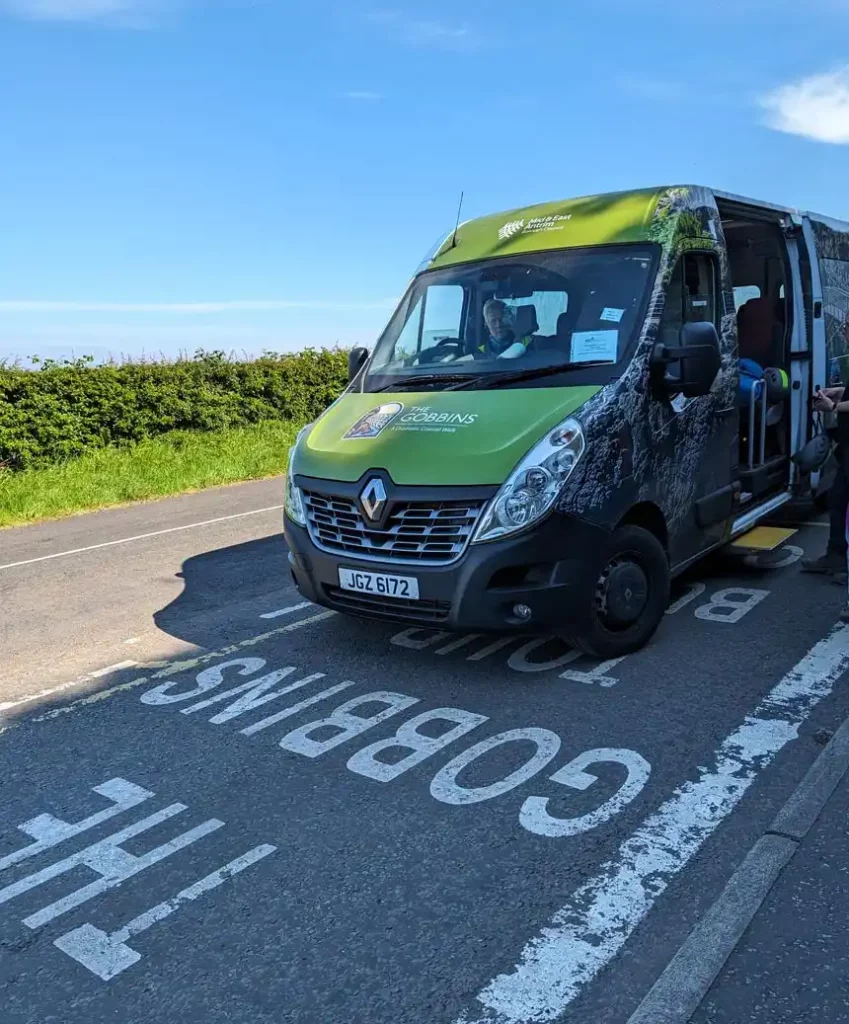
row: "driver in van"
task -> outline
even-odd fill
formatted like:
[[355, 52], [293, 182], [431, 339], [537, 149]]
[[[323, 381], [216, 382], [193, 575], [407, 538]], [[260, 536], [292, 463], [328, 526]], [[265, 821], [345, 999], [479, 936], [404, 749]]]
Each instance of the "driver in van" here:
[[516, 337], [516, 317], [513, 309], [498, 299], [490, 299], [484, 304], [483, 315], [487, 330], [487, 336], [478, 351], [485, 356], [514, 358], [525, 353], [533, 338], [531, 333], [520, 338]]

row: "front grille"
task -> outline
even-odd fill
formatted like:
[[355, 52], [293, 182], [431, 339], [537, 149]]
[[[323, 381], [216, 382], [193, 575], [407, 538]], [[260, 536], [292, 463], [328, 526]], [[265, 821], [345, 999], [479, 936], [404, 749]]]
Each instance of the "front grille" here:
[[353, 499], [303, 491], [310, 537], [317, 547], [327, 551], [380, 560], [435, 564], [453, 562], [464, 552], [483, 508], [483, 501], [401, 502], [395, 504], [383, 529], [377, 529], [366, 521]]
[[325, 585], [324, 589], [327, 597], [334, 605], [351, 612], [378, 618], [399, 619], [410, 621], [430, 623], [444, 621], [450, 613], [450, 602], [423, 600], [392, 599], [346, 591], [338, 587]]

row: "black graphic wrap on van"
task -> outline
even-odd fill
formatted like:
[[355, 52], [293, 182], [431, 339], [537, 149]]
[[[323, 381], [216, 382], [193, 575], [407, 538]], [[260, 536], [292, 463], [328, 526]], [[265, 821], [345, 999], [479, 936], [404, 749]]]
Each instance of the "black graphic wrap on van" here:
[[[637, 503], [645, 503], [659, 512], [676, 550], [668, 551], [673, 564], [688, 559], [704, 542], [704, 531], [698, 531], [694, 520], [694, 501], [726, 485], [736, 430], [727, 419], [716, 416], [716, 410], [734, 407], [736, 386], [736, 319], [725, 247], [716, 243], [723, 237], [719, 213], [711, 191], [697, 187], [669, 188], [660, 201], [651, 234], [664, 248], [646, 320], [634, 359], [618, 382], [612, 383], [586, 404], [580, 414], [588, 446], [558, 505], [560, 512], [578, 514], [610, 529]], [[673, 403], [658, 401], [651, 393], [649, 353], [658, 341], [667, 290], [682, 253], [696, 250], [715, 254], [718, 277], [716, 316], [722, 351], [722, 366], [710, 396]]]
[[833, 375], [846, 384], [849, 377], [849, 233], [838, 230], [812, 217], [812, 225], [817, 242], [823, 301], [823, 312], [826, 336], [826, 353], [829, 364], [836, 363], [827, 367], [828, 381], [819, 383], [831, 383]]

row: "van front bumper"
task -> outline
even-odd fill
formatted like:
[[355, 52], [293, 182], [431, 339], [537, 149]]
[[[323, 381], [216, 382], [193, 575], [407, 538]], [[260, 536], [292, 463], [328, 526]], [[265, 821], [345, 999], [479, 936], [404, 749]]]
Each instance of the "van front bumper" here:
[[[609, 533], [578, 518], [552, 512], [537, 527], [510, 538], [468, 546], [461, 558], [447, 565], [412, 564], [394, 561], [367, 561], [317, 548], [306, 530], [284, 516], [284, 530], [293, 578], [300, 593], [312, 602], [347, 614], [421, 625], [433, 624], [450, 631], [546, 633], [577, 627], [587, 620]], [[419, 584], [419, 600], [405, 600], [348, 592], [339, 587], [339, 568], [415, 577]], [[531, 610], [530, 618], [519, 617], [514, 610], [520, 604]]]

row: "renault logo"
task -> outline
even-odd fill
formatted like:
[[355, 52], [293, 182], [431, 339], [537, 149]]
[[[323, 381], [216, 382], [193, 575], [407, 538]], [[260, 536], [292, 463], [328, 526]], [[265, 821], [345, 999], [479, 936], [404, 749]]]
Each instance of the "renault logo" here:
[[368, 518], [373, 521], [379, 520], [388, 499], [382, 479], [375, 477], [368, 481], [360, 496], [360, 502]]

